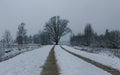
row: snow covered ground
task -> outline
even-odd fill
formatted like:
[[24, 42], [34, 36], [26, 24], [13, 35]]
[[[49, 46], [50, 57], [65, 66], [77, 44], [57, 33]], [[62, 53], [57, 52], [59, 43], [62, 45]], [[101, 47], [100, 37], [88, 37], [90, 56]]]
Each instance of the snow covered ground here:
[[81, 50], [89, 52], [103, 55], [107, 55], [113, 57], [119, 57], [120, 59], [120, 49], [116, 49], [104, 48], [95, 48], [87, 47], [73, 46], [75, 49]]
[[[44, 65], [47, 58], [47, 55], [48, 57], [50, 51], [53, 46], [51, 45], [47, 45], [49, 46], [40, 47], [42, 48], [37, 49], [27, 52], [21, 54], [17, 56], [6, 61], [0, 62], [0, 75], [40, 75], [41, 72], [43, 68], [43, 64]], [[76, 57], [68, 53], [60, 48], [60, 46], [56, 46], [55, 49], [55, 54], [57, 61], [58, 66], [59, 64], [60, 70], [60, 75], [111, 75], [111, 74], [91, 64], [84, 61], [83, 60]], [[62, 46], [69, 50], [73, 52], [89, 58], [96, 61], [109, 66], [116, 68], [120, 70], [120, 59], [114, 57], [114, 58], [109, 57], [104, 55], [94, 54], [78, 50], [75, 49], [71, 47], [66, 46]]]
[[3, 50], [3, 53], [1, 57], [0, 58], [0, 62], [6, 60], [11, 59], [9, 58], [15, 57], [15, 56], [25, 52], [33, 50], [39, 48], [40, 46], [35, 45], [37, 46], [33, 45], [31, 46], [30, 46], [22, 48], [19, 50], [18, 47], [14, 47], [12, 48], [13, 47], [9, 48], [0, 49], [1, 50]]
[[62, 46], [68, 50], [73, 52], [79, 55], [81, 55], [88, 58], [100, 63], [111, 67], [119, 70], [120, 72], [120, 59], [116, 57], [112, 57], [104, 54], [98, 54], [90, 53], [83, 51], [78, 50], [71, 47], [66, 46]]
[[[82, 60], [64, 51], [59, 47], [61, 46], [57, 46], [56, 45], [55, 50], [57, 61], [58, 65], [59, 63], [60, 71], [61, 75], [112, 75], [107, 72], [99, 68], [97, 68], [97, 67]], [[63, 47], [71, 49], [73, 49], [66, 46]]]
[[41, 66], [43, 66], [45, 62], [45, 60], [46, 60], [50, 50], [52, 47], [53, 46], [44, 46], [44, 47], [37, 49], [36, 49], [32, 51], [27, 52], [19, 55], [6, 61], [1, 62], [0, 65], [0, 75], [40, 75], [41, 70], [42, 70]]

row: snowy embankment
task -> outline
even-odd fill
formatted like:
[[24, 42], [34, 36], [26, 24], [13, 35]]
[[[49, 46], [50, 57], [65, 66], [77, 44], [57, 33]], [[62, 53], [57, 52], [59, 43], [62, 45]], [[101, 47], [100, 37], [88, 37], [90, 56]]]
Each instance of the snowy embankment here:
[[103, 55], [99, 54], [90, 53], [83, 51], [78, 50], [71, 47], [65, 46], [63, 46], [64, 48], [77, 54], [85, 57], [95, 61], [102, 64], [116, 69], [120, 71], [120, 59], [116, 57], [111, 57], [107, 55]]
[[95, 66], [82, 60], [83, 59], [80, 59], [66, 52], [59, 47], [61, 46], [56, 46], [55, 49], [55, 53], [58, 65], [59, 65], [60, 69], [60, 71], [61, 75], [112, 75], [107, 72], [99, 68], [98, 68]]
[[40, 75], [40, 73], [42, 69], [43, 68], [39, 68], [44, 65], [45, 61], [46, 60], [50, 50], [52, 47], [53, 46], [44, 46], [44, 47], [37, 49], [36, 49], [32, 51], [27, 52], [19, 55], [6, 61], [1, 62], [0, 65], [0, 75]]
[[37, 46], [31, 45], [33, 46], [26, 47], [19, 49], [18, 47], [8, 48], [0, 49], [0, 50], [4, 51], [2, 52], [2, 56], [0, 58], [0, 62], [3, 61], [7, 60], [18, 55], [22, 53], [36, 49], [40, 47], [41, 46]]
[[86, 51], [92, 53], [100, 54], [103, 55], [107, 55], [113, 57], [115, 56], [120, 58], [120, 49], [116, 49], [104, 48], [97, 48], [85, 47], [73, 46], [75, 49]]

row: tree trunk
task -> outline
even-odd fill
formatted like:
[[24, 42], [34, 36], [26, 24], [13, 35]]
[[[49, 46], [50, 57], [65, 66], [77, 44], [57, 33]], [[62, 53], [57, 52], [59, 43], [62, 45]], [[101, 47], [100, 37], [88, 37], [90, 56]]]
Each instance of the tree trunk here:
[[58, 45], [58, 41], [54, 42], [57, 44], [55, 45]]

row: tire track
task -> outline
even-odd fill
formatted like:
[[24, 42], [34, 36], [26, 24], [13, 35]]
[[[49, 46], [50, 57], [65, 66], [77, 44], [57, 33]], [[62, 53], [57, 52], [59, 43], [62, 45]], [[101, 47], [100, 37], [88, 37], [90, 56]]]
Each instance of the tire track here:
[[51, 50], [44, 65], [43, 68], [43, 69], [40, 75], [59, 75], [59, 70], [58, 66], [56, 62], [56, 59], [54, 49], [55, 45]]

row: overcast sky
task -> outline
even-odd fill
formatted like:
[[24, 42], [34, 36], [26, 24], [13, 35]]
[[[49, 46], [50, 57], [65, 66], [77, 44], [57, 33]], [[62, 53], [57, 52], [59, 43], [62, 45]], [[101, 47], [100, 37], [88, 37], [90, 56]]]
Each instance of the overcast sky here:
[[62, 17], [60, 18], [67, 19], [70, 21], [69, 26], [73, 31], [74, 33], [83, 32], [83, 30], [85, 26], [87, 23], [91, 23], [93, 27], [94, 31], [98, 32], [99, 33], [103, 33], [105, 30], [107, 28], [111, 30], [119, 30], [120, 28], [120, 0], [0, 0], [0, 36], [2, 36], [3, 32], [7, 29], [11, 31], [12, 35], [15, 36], [16, 34], [17, 29], [18, 25], [22, 22], [24, 22], [26, 23], [26, 27], [28, 30], [29, 34], [33, 34], [39, 32], [37, 31], [42, 30], [45, 24], [45, 22], [47, 22], [50, 17], [58, 15]]

